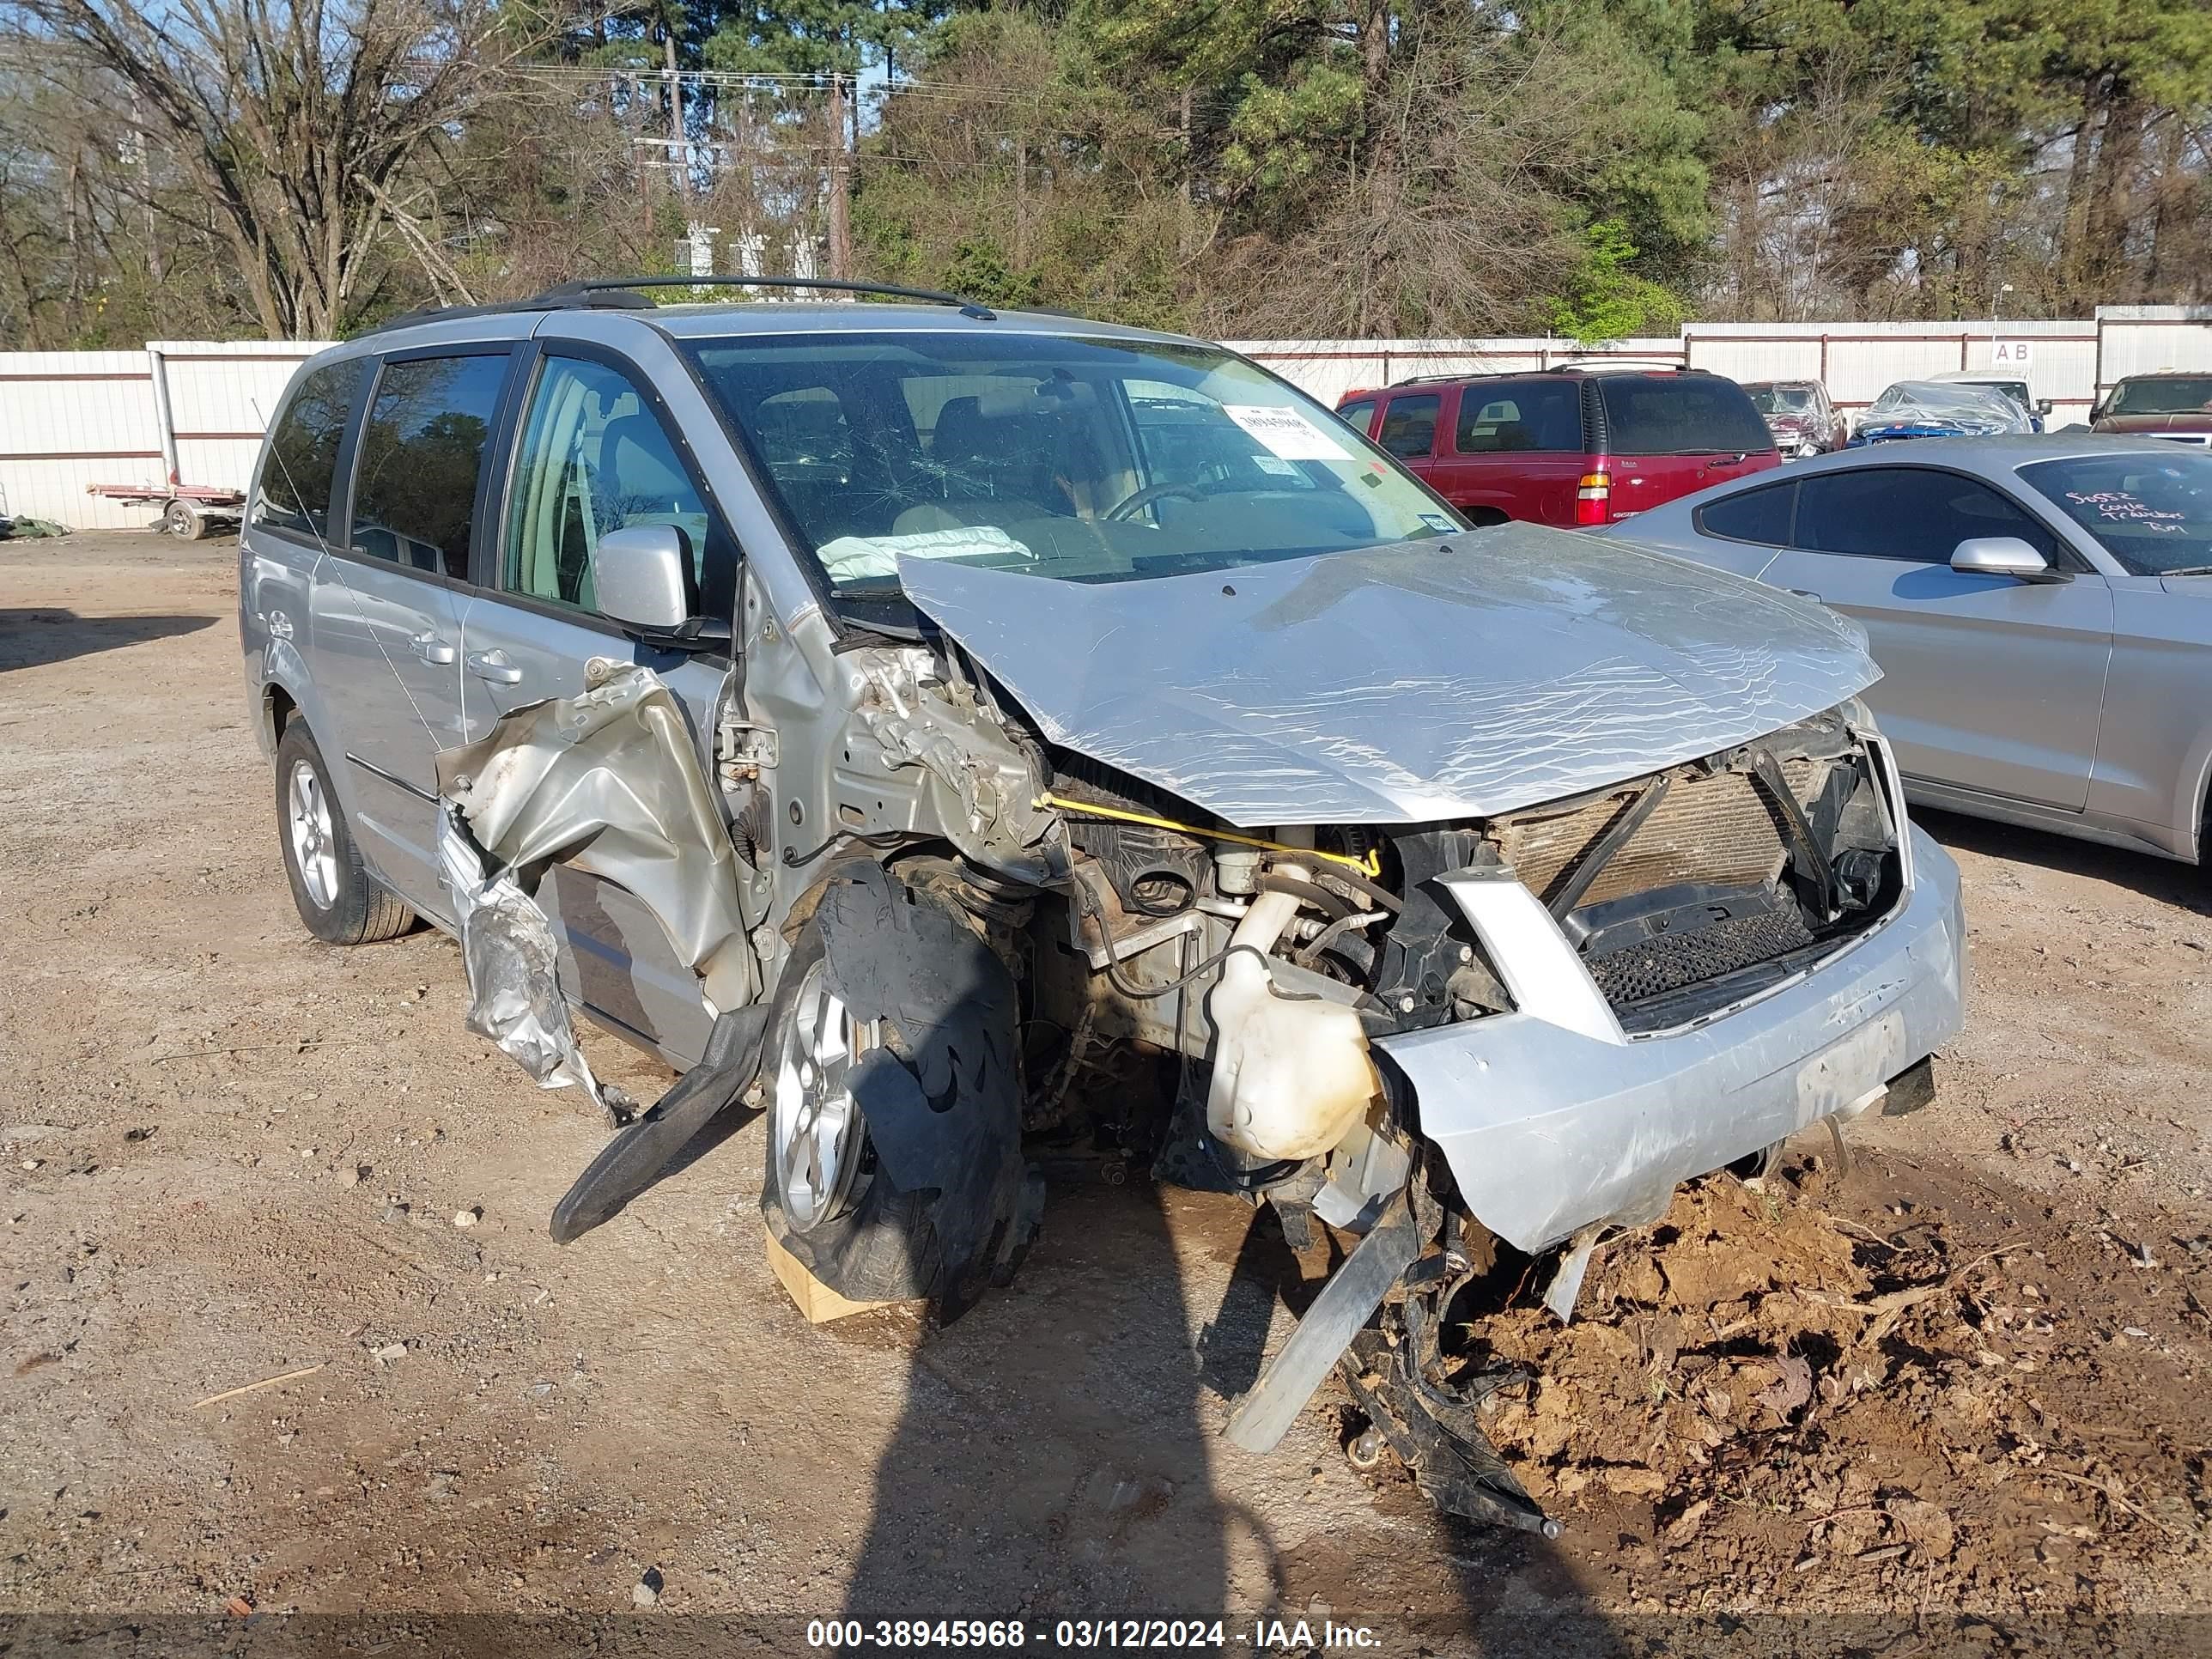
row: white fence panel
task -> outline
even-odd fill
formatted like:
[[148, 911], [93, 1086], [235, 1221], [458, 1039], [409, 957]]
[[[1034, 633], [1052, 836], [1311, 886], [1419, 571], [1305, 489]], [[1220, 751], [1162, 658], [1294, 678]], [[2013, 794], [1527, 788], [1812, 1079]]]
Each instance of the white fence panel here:
[[155, 342], [143, 351], [0, 353], [0, 503], [11, 514], [52, 520], [76, 527], [128, 528], [149, 523], [153, 511], [88, 493], [97, 485], [158, 489], [167, 471], [154, 379], [158, 369], [168, 392], [175, 459], [180, 483], [205, 487], [241, 489], [249, 480], [265, 422], [301, 361], [323, 348], [319, 343]]
[[162, 469], [148, 358], [143, 351], [0, 353], [0, 502], [9, 514], [52, 520], [73, 526], [131, 524], [143, 520], [91, 501], [83, 493], [88, 483], [158, 478]]
[[1898, 380], [1995, 367], [2001, 354], [2026, 377], [2033, 397], [2053, 400], [2055, 425], [2084, 419], [2095, 397], [2097, 336], [2094, 329], [2075, 321], [1969, 323], [1761, 324], [1692, 323], [1683, 331], [1692, 364], [1742, 380], [1803, 378], [1822, 381], [1839, 407], [1860, 410]]
[[1567, 362], [1603, 357], [1682, 362], [1685, 343], [1675, 337], [1624, 340], [1589, 350], [1562, 339], [1528, 338], [1343, 340], [1254, 340], [1225, 342], [1231, 348], [1260, 362], [1316, 398], [1333, 406], [1352, 390], [1384, 386], [1414, 377], [1532, 372]]
[[[1625, 340], [1593, 352], [1559, 338], [1250, 340], [1229, 343], [1332, 406], [1352, 388], [1383, 386], [1416, 376], [1527, 372], [1592, 356], [1683, 362], [1741, 380], [1821, 380], [1839, 405], [1856, 412], [1895, 380], [1990, 365], [1996, 354], [2026, 355], [2025, 374], [2034, 396], [2054, 402], [2053, 427], [2084, 421], [2094, 400], [2124, 375], [2172, 368], [2212, 370], [2212, 307], [2106, 307], [2091, 321], [1905, 323], [1692, 323], [1678, 337]], [[88, 485], [158, 486], [165, 465], [153, 376], [158, 364], [168, 390], [176, 462], [183, 483], [235, 489], [247, 483], [265, 422], [301, 360], [322, 349], [320, 343], [154, 342], [146, 351], [0, 353], [0, 510], [88, 527], [145, 525], [150, 513], [86, 494]]]
[[2212, 371], [2212, 307], [2103, 307], [2095, 313], [2100, 357], [2097, 375], [2100, 393], [2126, 375], [2173, 369]]

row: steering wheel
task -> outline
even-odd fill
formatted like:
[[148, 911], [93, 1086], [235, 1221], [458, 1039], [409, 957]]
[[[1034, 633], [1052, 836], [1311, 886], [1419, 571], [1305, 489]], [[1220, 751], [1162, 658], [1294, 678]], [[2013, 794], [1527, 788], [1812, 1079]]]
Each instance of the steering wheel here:
[[1157, 501], [1172, 496], [1183, 496], [1200, 500], [1203, 492], [1196, 483], [1170, 481], [1139, 489], [1103, 514], [1103, 521], [1114, 522], [1123, 521]]

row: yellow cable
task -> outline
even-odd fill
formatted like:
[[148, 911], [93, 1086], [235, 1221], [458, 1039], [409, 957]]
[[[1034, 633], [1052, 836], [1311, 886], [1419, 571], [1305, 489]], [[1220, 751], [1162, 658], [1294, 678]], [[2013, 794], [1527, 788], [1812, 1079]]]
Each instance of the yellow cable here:
[[1036, 806], [1170, 830], [1337, 865], [1362, 872], [1370, 879], [1379, 878], [1381, 872], [1379, 855], [1372, 849], [1363, 858], [1297, 847], [1224, 830], [1204, 828], [1147, 814], [1062, 798], [1048, 792], [1040, 795], [1034, 803]]

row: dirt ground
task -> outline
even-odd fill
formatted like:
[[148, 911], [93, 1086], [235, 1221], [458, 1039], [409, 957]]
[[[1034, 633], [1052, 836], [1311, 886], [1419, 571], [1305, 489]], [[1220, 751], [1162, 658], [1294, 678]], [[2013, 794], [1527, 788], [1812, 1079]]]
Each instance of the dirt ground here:
[[[1333, 1384], [1267, 1460], [1218, 1440], [1227, 1407], [1291, 1328], [1282, 1287], [1323, 1271], [1237, 1201], [1131, 1185], [1054, 1191], [1042, 1240], [1014, 1285], [928, 1342], [896, 1310], [809, 1328], [766, 1267], [757, 1212], [762, 1133], [753, 1122], [572, 1248], [550, 1243], [545, 1218], [605, 1133], [571, 1092], [543, 1093], [463, 1026], [458, 951], [434, 930], [350, 952], [316, 945], [296, 923], [278, 864], [271, 787], [240, 691], [232, 544], [88, 534], [0, 547], [0, 869], [17, 918], [0, 938], [0, 1651], [155, 1651], [164, 1631], [228, 1642], [323, 1629], [285, 1613], [397, 1619], [358, 1651], [409, 1651], [442, 1614], [489, 1613], [464, 1644], [474, 1654], [548, 1650], [562, 1632], [601, 1651], [805, 1651], [810, 1619], [1224, 1619], [1229, 1650], [1320, 1649], [1323, 1620], [1365, 1627], [1381, 1654], [1648, 1651], [2186, 1650], [2212, 1638], [2206, 1459], [2212, 1455], [2212, 1162], [2206, 1094], [2211, 883], [2185, 867], [1945, 817], [1929, 823], [1965, 866], [1972, 927], [1972, 1013], [1927, 1112], [1854, 1126], [1847, 1164], [1821, 1134], [1756, 1192], [1723, 1178], [1686, 1191], [1663, 1226], [1609, 1248], [1571, 1328], [1516, 1299], [1478, 1336], [1541, 1378], [1492, 1400], [1494, 1437], [1565, 1530], [1553, 1543], [1439, 1521], [1396, 1468], [1352, 1469]], [[593, 1064], [649, 1099], [667, 1073], [596, 1033]]]

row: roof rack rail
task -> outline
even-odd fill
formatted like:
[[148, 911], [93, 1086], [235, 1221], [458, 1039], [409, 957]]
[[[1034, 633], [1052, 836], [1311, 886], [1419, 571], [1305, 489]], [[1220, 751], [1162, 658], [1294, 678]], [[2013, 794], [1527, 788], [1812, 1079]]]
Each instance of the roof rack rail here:
[[579, 280], [556, 285], [527, 299], [485, 304], [421, 307], [360, 331], [356, 338], [417, 325], [547, 309], [574, 308], [622, 310], [653, 310], [656, 303], [636, 291], [641, 288], [673, 286], [811, 289], [896, 296], [956, 307], [963, 315], [981, 320], [995, 320], [997, 313], [978, 302], [945, 292], [842, 279], [711, 275], [697, 276], [641, 276]]
[[[966, 316], [981, 320], [995, 320], [995, 312], [976, 301], [951, 293], [884, 283], [842, 279], [710, 274], [696, 276], [652, 276], [586, 279], [556, 285], [524, 302], [524, 307], [611, 304], [599, 298], [653, 287], [710, 287], [799, 289], [886, 295], [952, 307]], [[629, 308], [618, 300], [611, 300], [611, 308]]]

